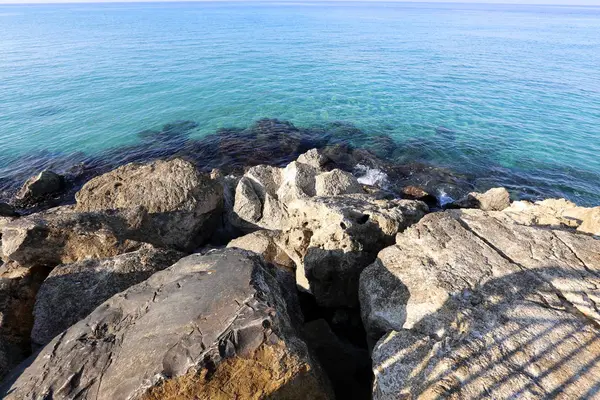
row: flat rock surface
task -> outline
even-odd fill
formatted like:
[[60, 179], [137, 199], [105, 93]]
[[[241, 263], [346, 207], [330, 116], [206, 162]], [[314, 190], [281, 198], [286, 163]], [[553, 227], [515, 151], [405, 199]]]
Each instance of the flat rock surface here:
[[505, 212], [486, 212], [478, 210], [462, 210], [429, 215], [397, 237], [396, 244], [381, 251], [376, 262], [367, 268], [361, 276], [359, 293], [364, 322], [374, 347], [372, 355], [375, 380], [373, 395], [375, 399], [405, 398], [592, 398], [597, 396], [597, 383], [600, 378], [600, 343], [598, 339], [600, 316], [597, 310], [600, 278], [600, 242], [589, 236], [568, 231], [518, 224]]
[[[37, 399], [41, 398], [66, 399], [81, 398], [92, 399], [175, 398], [170, 391], [193, 387], [193, 395], [199, 398], [234, 398], [248, 392], [251, 382], [243, 377], [253, 377], [257, 363], [262, 365], [261, 386], [255, 390], [257, 398], [292, 390], [291, 398], [328, 398], [328, 386], [319, 374], [319, 368], [310, 358], [304, 343], [295, 333], [276, 274], [258, 255], [238, 249], [226, 249], [203, 255], [192, 255], [108, 300], [88, 316], [65, 331], [14, 372], [1, 389], [0, 393], [8, 399]], [[230, 379], [233, 370], [240, 379]]]

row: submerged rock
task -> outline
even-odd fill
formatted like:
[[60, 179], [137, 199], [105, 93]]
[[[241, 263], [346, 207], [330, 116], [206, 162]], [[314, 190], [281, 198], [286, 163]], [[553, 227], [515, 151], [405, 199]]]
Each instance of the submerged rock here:
[[76, 211], [134, 210], [138, 215], [137, 226], [131, 227], [130, 231], [138, 230], [138, 240], [147, 241], [158, 245], [175, 247], [180, 249], [191, 250], [203, 243], [213, 232], [222, 209], [223, 199], [223, 189], [221, 184], [198, 172], [194, 165], [181, 159], [176, 159], [169, 161], [161, 160], [146, 164], [128, 164], [93, 179], [86, 183], [76, 195]]
[[364, 322], [374, 349], [372, 355], [375, 378], [373, 399], [446, 397], [463, 399], [528, 397], [545, 398], [560, 395], [566, 398], [586, 398], [593, 392], [600, 373], [599, 315], [596, 306], [600, 298], [596, 288], [600, 281], [600, 242], [588, 236], [562, 230], [541, 229], [516, 223], [508, 212], [485, 212], [476, 209], [430, 214], [396, 238], [396, 244], [380, 252], [377, 260], [362, 273], [360, 281], [360, 299]]
[[65, 186], [65, 181], [63, 177], [49, 170], [45, 170], [27, 180], [16, 195], [15, 202], [22, 207], [29, 207], [45, 200], [63, 190]]
[[150, 245], [144, 245], [139, 250], [110, 258], [100, 259], [88, 259], [73, 263], [60, 265], [53, 269], [42, 285], [36, 297], [33, 328], [31, 334], [32, 342], [36, 345], [45, 345], [67, 328], [86, 316], [103, 302], [112, 296], [148, 278], [154, 273], [170, 266], [185, 255], [176, 251], [156, 249]]
[[152, 399], [199, 398], [221, 399], [232, 398], [249, 398], [327, 399], [332, 397], [327, 381], [293, 326], [276, 272], [258, 256], [238, 249], [226, 249], [203, 255], [192, 255], [108, 300], [88, 316], [57, 337], [13, 374], [0, 390], [6, 399], [40, 398], [67, 399], [77, 397], [97, 400], [136, 398]]

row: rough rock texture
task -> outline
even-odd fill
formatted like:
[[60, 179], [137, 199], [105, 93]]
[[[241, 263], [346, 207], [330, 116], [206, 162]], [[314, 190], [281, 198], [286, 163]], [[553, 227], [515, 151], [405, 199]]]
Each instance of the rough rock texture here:
[[144, 245], [137, 251], [110, 258], [100, 259], [89, 259], [70, 264], [65, 264], [55, 267], [42, 285], [37, 295], [34, 310], [34, 322], [31, 334], [32, 342], [36, 345], [46, 345], [57, 335], [81, 319], [85, 317], [103, 302], [118, 293], [148, 278], [154, 273], [172, 265], [185, 255], [177, 251], [156, 249], [150, 245]]
[[17, 194], [15, 198], [16, 202], [21, 206], [31, 206], [59, 192], [64, 188], [65, 184], [64, 178], [60, 175], [48, 170], [46, 170], [27, 180]]
[[328, 158], [313, 149], [282, 169], [260, 165], [249, 169], [236, 188], [236, 195], [234, 209], [242, 223], [247, 227], [272, 229], [281, 231], [279, 245], [297, 265], [296, 278], [299, 286], [313, 292], [320, 305], [331, 307], [357, 305], [357, 288], [360, 271], [375, 259], [377, 252], [392, 242], [395, 234], [418, 220], [429, 210], [424, 203], [406, 200], [378, 200], [373, 196], [358, 194], [362, 189], [353, 176], [340, 170], [325, 172]]
[[545, 225], [555, 227], [565, 227], [576, 228], [578, 231], [594, 235], [600, 235], [600, 207], [588, 208], [584, 207], [580, 207], [573, 203], [564, 199], [549, 199], [533, 203], [525, 201], [518, 201], [513, 203], [510, 208], [505, 211], [518, 223], [529, 225]]
[[590, 398], [597, 395], [596, 383], [600, 377], [600, 344], [598, 340], [600, 317], [596, 307], [600, 300], [597, 288], [600, 283], [600, 242], [587, 235], [515, 223], [509, 212], [484, 212], [477, 209], [430, 214], [398, 236], [396, 245], [381, 251], [376, 262], [363, 271], [360, 282], [360, 297], [363, 319], [372, 343], [382, 336], [372, 353], [375, 382], [373, 392], [374, 399], [405, 398], [453, 398], [460, 399], [499, 398]]
[[30, 354], [30, 343], [29, 338], [33, 323], [32, 313], [37, 291], [49, 271], [44, 268], [23, 268], [11, 262], [0, 266], [0, 381], [14, 367]]
[[347, 172], [337, 169], [332, 170], [332, 171], [319, 174], [315, 178], [315, 190], [317, 196], [333, 196], [345, 194], [360, 193], [364, 192], [361, 186], [353, 175]]
[[358, 278], [362, 270], [374, 260], [379, 250], [392, 243], [396, 234], [419, 220], [427, 212], [427, 206], [421, 202], [406, 200], [375, 200], [372, 196], [357, 194], [331, 197], [315, 197], [303, 203], [303, 207], [290, 206], [290, 229], [285, 232], [284, 248], [298, 266], [297, 278], [305, 276], [319, 304], [326, 307], [351, 306], [357, 305]]
[[179, 159], [168, 161], [159, 160], [146, 164], [133, 163], [125, 165], [91, 180], [83, 186], [76, 196], [78, 211], [135, 210], [139, 215], [136, 227], [142, 239], [152, 233], [149, 239], [144, 240], [160, 246], [171, 246], [182, 249], [194, 249], [213, 233], [222, 208], [223, 200], [223, 189], [221, 184], [198, 172], [192, 163]]
[[[108, 300], [88, 316], [58, 336], [36, 355], [11, 375], [0, 391], [8, 399], [31, 399], [44, 398], [63, 399], [84, 398], [88, 399], [181, 398], [260, 398], [285, 393], [292, 399], [314, 398], [327, 399], [330, 392], [317, 364], [310, 358], [305, 344], [296, 334], [275, 270], [259, 256], [237, 249], [226, 249], [203, 255], [192, 255]], [[182, 394], [188, 389], [192, 392], [187, 397]], [[254, 397], [244, 397], [251, 392]]]
[[66, 206], [14, 220], [6, 224], [2, 230], [2, 248], [4, 261], [14, 261], [23, 266], [53, 266], [63, 263], [70, 263], [89, 258], [101, 258], [110, 257], [137, 249], [140, 243], [128, 239], [127, 228], [127, 218], [116, 214], [84, 213], [74, 213], [71, 207]]
[[286, 268], [290, 270], [295, 270], [295, 263], [283, 249], [279, 244], [281, 232], [277, 231], [260, 230], [233, 240], [228, 243], [227, 247], [233, 247], [251, 251], [261, 255], [269, 262]]
[[12, 206], [6, 203], [0, 202], [0, 217], [14, 217], [18, 216], [18, 215], [15, 210]]
[[499, 187], [501, 188], [493, 188], [483, 193], [473, 192], [469, 193], [466, 197], [453, 203], [453, 207], [464, 208], [477, 208], [486, 211], [501, 211], [510, 206], [510, 194], [505, 188]]

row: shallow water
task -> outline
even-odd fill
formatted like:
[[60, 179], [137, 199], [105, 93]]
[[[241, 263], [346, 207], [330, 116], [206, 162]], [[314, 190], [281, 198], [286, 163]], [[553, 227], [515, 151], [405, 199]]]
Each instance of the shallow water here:
[[[283, 119], [319, 135], [332, 130], [361, 146], [371, 144], [362, 136], [352, 134], [354, 128], [379, 143], [380, 154], [398, 163], [425, 162], [469, 175], [475, 188], [505, 185], [518, 196], [534, 197], [561, 196], [592, 206], [600, 203], [600, 8], [487, 5], [360, 3], [196, 3], [139, 4], [0, 6], [0, 187], [9, 190], [33, 172], [49, 166], [62, 170], [107, 168], [128, 161], [172, 154], [184, 145], [140, 131], [155, 130], [172, 121], [191, 120], [198, 125], [185, 130], [184, 139], [198, 140], [223, 128], [246, 128], [263, 117]], [[256, 149], [256, 142], [241, 148], [223, 148], [223, 152], [261, 152], [266, 159], [271, 148]], [[202, 165], [203, 146], [194, 157]], [[391, 147], [382, 134], [391, 137], [397, 146]], [[188, 154], [196, 148], [187, 143]]]

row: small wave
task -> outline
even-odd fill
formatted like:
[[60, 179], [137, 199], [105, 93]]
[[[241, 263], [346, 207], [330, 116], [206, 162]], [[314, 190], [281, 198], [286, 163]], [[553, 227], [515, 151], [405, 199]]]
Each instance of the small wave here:
[[446, 205], [451, 203], [455, 201], [452, 197], [447, 194], [443, 189], [442, 189], [438, 191], [438, 196], [437, 196], [439, 204], [443, 207]]
[[382, 188], [386, 188], [389, 184], [388, 175], [384, 172], [380, 170], [375, 168], [371, 168], [362, 164], [357, 164], [355, 168], [355, 174], [358, 175], [358, 182], [365, 185], [376, 186]]

